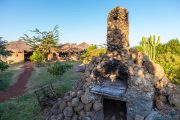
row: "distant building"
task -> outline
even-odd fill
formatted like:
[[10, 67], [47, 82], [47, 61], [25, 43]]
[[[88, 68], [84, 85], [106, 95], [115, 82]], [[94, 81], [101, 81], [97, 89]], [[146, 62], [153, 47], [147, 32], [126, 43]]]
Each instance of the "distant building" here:
[[[49, 53], [47, 54], [46, 55], [48, 61], [52, 61], [56, 60], [63, 61], [76, 61], [80, 60], [80, 55], [90, 46], [86, 43], [84, 42], [80, 44], [71, 44], [69, 43], [65, 44], [61, 44], [59, 45], [55, 48], [50, 49]], [[30, 60], [30, 56], [31, 56], [33, 52], [32, 47], [25, 42], [20, 40], [18, 41], [9, 42], [6, 47], [6, 50], [8, 50], [12, 52], [11, 56], [4, 57], [0, 56], [0, 58], [1, 60], [10, 64], [21, 62], [31, 61]]]
[[18, 41], [9, 42], [6, 47], [6, 50], [8, 50], [12, 52], [11, 56], [3, 57], [1, 57], [2, 60], [10, 64], [15, 63], [27, 61], [31, 60], [29, 58], [32, 54], [32, 47], [27, 44], [26, 42], [20, 40]]
[[69, 44], [71, 43], [63, 44], [59, 45], [57, 48], [59, 55], [59, 60], [71, 60], [78, 61], [80, 59], [80, 55], [84, 52], [85, 52], [85, 50], [90, 46], [86, 43], [84, 42], [80, 44]]

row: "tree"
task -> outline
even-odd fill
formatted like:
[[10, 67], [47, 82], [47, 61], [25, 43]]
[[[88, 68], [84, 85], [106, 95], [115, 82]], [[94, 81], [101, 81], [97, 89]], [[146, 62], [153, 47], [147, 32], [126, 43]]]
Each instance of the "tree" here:
[[37, 29], [30, 31], [36, 34], [36, 36], [29, 37], [27, 34], [24, 34], [24, 36], [20, 38], [29, 44], [34, 50], [34, 51], [43, 53], [45, 57], [46, 55], [47, 57], [47, 54], [51, 53], [52, 48], [55, 48], [57, 44], [59, 39], [59, 35], [58, 26], [55, 26], [52, 31], [47, 31], [49, 32], [45, 31], [41, 32], [40, 30], [36, 28]]
[[[2, 40], [2, 37], [0, 37], [0, 58], [3, 57], [5, 57], [11, 55], [11, 52], [6, 50], [6, 46], [7, 42], [8, 41]], [[0, 59], [0, 71], [3, 71], [7, 69], [8, 67], [8, 65]]]

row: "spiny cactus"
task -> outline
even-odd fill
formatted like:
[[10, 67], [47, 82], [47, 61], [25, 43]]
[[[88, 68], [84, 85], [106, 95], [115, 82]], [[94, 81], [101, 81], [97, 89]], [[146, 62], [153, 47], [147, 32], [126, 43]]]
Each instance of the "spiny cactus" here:
[[142, 47], [144, 52], [151, 60], [155, 61], [156, 51], [156, 47], [159, 43], [160, 41], [160, 37], [159, 35], [157, 40], [156, 41], [156, 36], [155, 35], [153, 36], [148, 37], [150, 38], [142, 37], [142, 41], [140, 43], [141, 48]]
[[154, 34], [153, 39], [151, 37], [150, 43], [152, 47], [152, 57], [151, 55], [153, 62], [155, 60], [156, 50], [156, 45], [157, 47], [160, 42], [160, 37], [159, 35], [157, 40], [156, 41], [156, 36]]

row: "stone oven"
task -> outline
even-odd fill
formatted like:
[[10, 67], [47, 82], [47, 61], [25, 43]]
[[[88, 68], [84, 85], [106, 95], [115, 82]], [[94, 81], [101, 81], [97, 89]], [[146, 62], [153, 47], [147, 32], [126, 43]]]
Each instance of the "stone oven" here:
[[[94, 82], [89, 85], [89, 92], [98, 96], [97, 100], [102, 102], [103, 106], [102, 111], [99, 111], [97, 120], [104, 118], [106, 120], [117, 119], [121, 118], [122, 120], [129, 119], [133, 119], [137, 115], [148, 115], [152, 109], [153, 105], [153, 100], [154, 93], [150, 91], [148, 93], [144, 93], [138, 90], [131, 82], [135, 79], [141, 80], [144, 75], [144, 69], [137, 65], [131, 60], [128, 48], [129, 44], [128, 12], [126, 9], [117, 7], [109, 13], [108, 18], [107, 25], [108, 23], [107, 32], [107, 53], [98, 58], [92, 62], [97, 62], [94, 68], [89, 70], [91, 72], [89, 80]], [[135, 71], [133, 70], [138, 69]]]
[[[64, 98], [59, 98], [57, 104], [53, 105], [52, 112], [50, 119], [65, 120], [135, 120], [142, 120], [169, 119], [178, 119], [179, 117], [177, 112], [180, 108], [179, 93], [176, 86], [169, 81], [164, 75], [164, 72], [161, 66], [150, 61], [147, 56], [143, 54], [138, 52], [134, 49], [129, 49], [129, 36], [128, 12], [125, 8], [117, 7], [112, 9], [108, 16], [107, 27], [107, 53], [101, 55], [95, 58], [91, 61], [87, 67], [83, 77], [74, 87], [71, 91], [65, 94]], [[168, 116], [171, 112], [175, 116]]]

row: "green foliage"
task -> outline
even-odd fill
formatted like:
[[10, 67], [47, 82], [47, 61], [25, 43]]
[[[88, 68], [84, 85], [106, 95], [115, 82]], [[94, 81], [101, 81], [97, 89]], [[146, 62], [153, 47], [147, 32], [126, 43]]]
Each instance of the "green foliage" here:
[[98, 48], [97, 47], [96, 45], [92, 45], [90, 46], [86, 49], [86, 53], [85, 51], [81, 56], [82, 61], [83, 60], [89, 56], [90, 51], [91, 51]]
[[[11, 52], [6, 50], [6, 47], [7, 41], [2, 40], [2, 37], [0, 37], [0, 57], [3, 56], [3, 57], [6, 56], [4, 57], [11, 55]], [[0, 71], [5, 71], [8, 67], [8, 65], [0, 59]]]
[[159, 44], [157, 47], [157, 51], [156, 62], [162, 66], [163, 66], [166, 75], [173, 83], [180, 84], [180, 41], [177, 39], [171, 39], [170, 41], [164, 44]]
[[47, 31], [49, 32], [45, 31], [41, 32], [40, 30], [36, 28], [37, 29], [30, 31], [36, 34], [36, 36], [29, 37], [27, 34], [24, 34], [24, 36], [20, 38], [23, 40], [31, 46], [34, 50], [39, 51], [45, 55], [45, 56], [50, 53], [51, 53], [51, 50], [56, 47], [57, 44], [59, 39], [59, 35], [58, 26], [55, 26], [53, 30], [51, 31]]
[[140, 46], [135, 46], [135, 48], [136, 48], [138, 52], [144, 52], [143, 48]]
[[10, 66], [5, 63], [6, 62], [0, 61], [0, 62], [0, 71], [4, 71]]
[[89, 52], [89, 57], [92, 58], [100, 55], [105, 53], [106, 51], [106, 49], [102, 48], [97, 48], [99, 49], [95, 49]]
[[[155, 57], [155, 62], [161, 65], [164, 69], [166, 75], [172, 82], [176, 84], [180, 84], [180, 41], [177, 39], [172, 39], [168, 42], [164, 44], [158, 44], [160, 39], [159, 37], [157, 43], [155, 42], [154, 46], [156, 46], [155, 49], [156, 56]], [[142, 41], [140, 46], [136, 46], [137, 50], [140, 52], [146, 52], [144, 53], [149, 54], [150, 49], [146, 46], [148, 46], [150, 42], [146, 42], [149, 41], [145, 38], [142, 38]], [[151, 39], [151, 43], [152, 41], [152, 36], [149, 40]], [[143, 42], [145, 43], [147, 44], [143, 44]], [[149, 57], [151, 57], [150, 54]]]
[[39, 51], [34, 51], [32, 55], [30, 56], [30, 60], [35, 62], [38, 63], [44, 63], [46, 59], [44, 54]]
[[170, 79], [173, 83], [180, 84], [180, 56], [173, 54], [169, 52], [168, 53], [164, 53], [156, 57], [156, 62], [159, 64], [164, 68], [166, 76]]
[[11, 55], [11, 52], [6, 50], [6, 46], [7, 42], [8, 41], [2, 40], [2, 37], [0, 37], [0, 57], [2, 55], [3, 56], [7, 56]]
[[159, 55], [170, 52], [171, 53], [177, 55], [179, 55], [180, 57], [180, 40], [176, 39], [172, 39], [167, 43], [163, 44], [159, 44], [156, 49], [157, 49], [157, 55]]
[[56, 76], [58, 76], [62, 75], [68, 70], [73, 67], [71, 64], [68, 64], [64, 63], [64, 64], [60, 62], [55, 62], [55, 63], [51, 65], [48, 67], [48, 71], [51, 75]]
[[83, 63], [86, 63], [92, 60], [92, 58], [100, 55], [106, 53], [106, 48], [99, 48], [95, 45], [92, 45], [88, 48], [87, 48], [86, 52], [81, 55], [81, 60], [86, 61]]
[[152, 60], [155, 61], [156, 52], [156, 48], [158, 45], [160, 41], [160, 37], [159, 35], [157, 40], [156, 41], [156, 36], [155, 35], [153, 36], [148, 37], [150, 38], [142, 37], [142, 41], [140, 43], [141, 48], [142, 48], [144, 53]]

